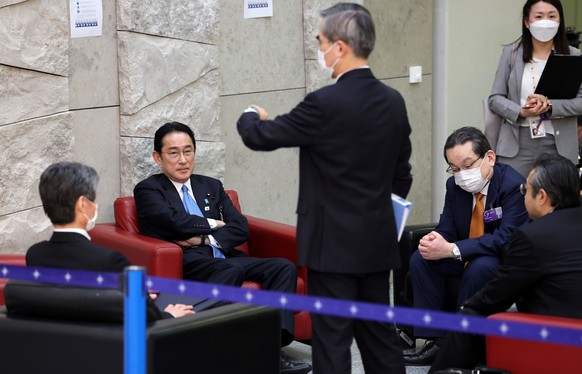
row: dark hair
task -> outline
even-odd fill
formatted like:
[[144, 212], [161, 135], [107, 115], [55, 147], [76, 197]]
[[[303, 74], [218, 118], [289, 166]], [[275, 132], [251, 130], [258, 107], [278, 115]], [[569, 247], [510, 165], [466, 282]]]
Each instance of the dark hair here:
[[168, 134], [172, 132], [182, 132], [187, 134], [191, 139], [195, 150], [196, 146], [195, 137], [193, 131], [186, 125], [179, 122], [168, 122], [163, 125], [155, 132], [154, 141], [154, 150], [160, 155], [162, 150], [163, 144], [163, 138]]
[[95, 201], [96, 195], [96, 188], [99, 180], [99, 176], [94, 168], [75, 162], [61, 162], [50, 165], [40, 176], [39, 190], [40, 197], [43, 204], [43, 209], [53, 224], [67, 224], [75, 221], [75, 206], [77, 201], [80, 196], [84, 196], [91, 201]]
[[466, 127], [462, 127], [454, 131], [446, 140], [444, 148], [444, 159], [448, 162], [446, 151], [459, 145], [462, 145], [469, 141], [472, 141], [472, 151], [481, 158], [484, 157], [487, 152], [492, 149], [485, 135], [478, 128], [467, 126]]
[[322, 18], [321, 25], [321, 31], [324, 36], [328, 38], [330, 42], [335, 42], [341, 40], [350, 46], [357, 57], [368, 58], [374, 47], [375, 41], [375, 27], [371, 15], [367, 9], [360, 5], [351, 3], [339, 3], [331, 7], [320, 12]]
[[575, 207], [580, 205], [580, 183], [578, 171], [575, 165], [568, 159], [557, 154], [542, 153], [535, 159], [529, 179], [532, 191], [532, 196], [536, 196], [540, 189], [544, 189], [550, 199], [551, 203], [555, 210], [566, 208]]
[[532, 61], [533, 53], [532, 35], [529, 29], [525, 25], [524, 21], [529, 19], [530, 12], [533, 5], [541, 1], [552, 5], [559, 11], [560, 23], [557, 34], [555, 35], [553, 40], [556, 53], [569, 55], [570, 51], [566, 32], [563, 8], [560, 0], [527, 0], [523, 7], [522, 14], [522, 34], [520, 43], [523, 45], [523, 54], [522, 58], [525, 63]]

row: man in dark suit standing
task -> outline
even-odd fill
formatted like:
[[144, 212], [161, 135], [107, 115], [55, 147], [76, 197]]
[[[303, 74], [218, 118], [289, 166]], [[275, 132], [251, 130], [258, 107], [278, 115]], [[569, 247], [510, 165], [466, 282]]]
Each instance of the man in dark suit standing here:
[[[501, 249], [508, 241], [513, 231], [528, 220], [522, 196], [518, 190], [525, 179], [510, 166], [496, 162], [496, 156], [484, 134], [474, 127], [463, 127], [456, 130], [447, 138], [444, 148], [445, 159], [449, 165], [447, 171], [453, 175], [447, 181], [445, 203], [437, 228], [421, 239], [418, 250], [410, 258], [410, 273], [412, 284], [414, 308], [445, 311], [447, 278], [459, 279], [460, 283], [455, 311], [466, 300], [485, 285], [494, 275], [501, 261]], [[404, 356], [407, 365], [430, 365], [436, 356], [446, 332], [426, 327], [414, 327], [415, 337], [428, 339], [419, 352]]]
[[[504, 251], [504, 259], [494, 278], [464, 304], [461, 313], [471, 315], [486, 316], [505, 311], [515, 302], [519, 312], [573, 318], [582, 318], [582, 213], [579, 197], [578, 172], [574, 164], [569, 160], [556, 154], [541, 154], [536, 160], [525, 184], [521, 188], [528, 214], [533, 221], [515, 230], [508, 247]], [[443, 348], [432, 365], [430, 372], [451, 367], [473, 369], [476, 365], [485, 363], [485, 338], [481, 336], [454, 332], [447, 335]]]
[[[326, 74], [338, 79], [336, 83], [311, 93], [289, 113], [268, 121], [266, 110], [257, 106], [248, 107], [238, 121], [238, 130], [245, 144], [254, 150], [272, 150], [283, 147], [300, 147], [300, 177], [297, 232], [299, 262], [308, 268], [308, 291], [312, 295], [385, 304], [389, 304], [389, 277], [391, 269], [400, 265], [395, 221], [391, 201], [391, 192], [406, 198], [412, 182], [409, 161], [411, 152], [410, 129], [404, 101], [399, 93], [375, 79], [366, 61], [374, 46], [375, 30], [370, 13], [360, 5], [341, 3], [321, 12], [322, 19], [318, 36], [320, 63]], [[366, 373], [404, 373], [403, 354], [393, 325], [312, 314], [313, 330], [312, 346], [314, 373], [351, 373], [350, 347], [354, 336], [361, 353]]]
[[[183, 248], [183, 275], [185, 279], [237, 286], [241, 286], [244, 280], [256, 281], [262, 284], [263, 289], [291, 293], [296, 293], [297, 274], [295, 265], [285, 259], [271, 258], [267, 259], [250, 257], [234, 248], [247, 240], [249, 234], [247, 220], [237, 209], [225, 192], [222, 184], [219, 180], [205, 176], [194, 174], [196, 145], [193, 131], [186, 125], [176, 122], [168, 122], [155, 132], [153, 158], [162, 169], [162, 173], [153, 175], [137, 184], [134, 190], [134, 194], [141, 234], [176, 243]], [[290, 344], [294, 339], [294, 311], [284, 310], [282, 314], [282, 347]], [[281, 351], [281, 372], [286, 373], [306, 373], [311, 371], [311, 366], [304, 363], [294, 361]]]
[[[92, 243], [88, 232], [94, 227], [97, 217], [98, 207], [95, 201], [97, 184], [99, 179], [96, 171], [92, 167], [74, 162], [60, 162], [51, 165], [41, 174], [39, 185], [39, 191], [44, 210], [54, 226], [54, 231], [50, 240], [37, 243], [30, 247], [26, 254], [26, 265], [31, 266], [36, 266], [91, 271], [122, 272], [130, 264], [123, 254], [97, 245]], [[178, 317], [193, 313], [191, 305], [177, 304], [170, 304], [164, 310], [165, 314], [160, 313], [157, 308], [153, 308], [159, 318]]]

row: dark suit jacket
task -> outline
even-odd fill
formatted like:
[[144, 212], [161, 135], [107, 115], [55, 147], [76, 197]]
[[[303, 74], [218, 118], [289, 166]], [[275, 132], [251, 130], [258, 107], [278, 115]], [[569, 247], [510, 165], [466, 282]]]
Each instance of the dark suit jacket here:
[[555, 211], [517, 229], [512, 237], [504, 259], [495, 276], [488, 284], [465, 303], [465, 307], [473, 309], [484, 315], [505, 311], [515, 302], [519, 311], [529, 313], [582, 319], [582, 208], [577, 207]]
[[463, 190], [455, 184], [454, 177], [450, 177], [447, 181], [446, 189], [445, 204], [436, 230], [449, 242], [455, 242], [461, 252], [463, 260], [468, 260], [477, 256], [494, 256], [501, 257], [502, 247], [507, 244], [514, 230], [529, 220], [524, 203], [524, 197], [520, 192], [519, 185], [525, 182], [524, 178], [512, 168], [497, 162], [494, 167], [494, 173], [490, 183], [484, 210], [502, 207], [502, 218], [485, 224], [485, 234], [478, 238], [469, 239], [470, 224], [473, 207], [473, 195]]
[[[184, 240], [199, 235], [212, 235], [221, 246], [226, 257], [245, 255], [241, 252], [233, 249], [248, 239], [249, 232], [246, 218], [239, 212], [225, 192], [222, 184], [219, 180], [205, 176], [195, 174], [190, 177], [192, 190], [197, 203], [205, 217], [200, 217], [187, 213], [182, 202], [180, 195], [170, 180], [163, 174], [155, 174], [137, 184], [134, 190], [134, 194], [140, 227], [141, 234], [167, 241]], [[211, 230], [206, 217], [226, 222], [225, 226], [219, 229]]]
[[84, 236], [78, 233], [58, 232], [54, 232], [50, 240], [37, 243], [30, 247], [26, 254], [26, 262], [28, 266], [36, 266], [56, 268], [73, 269], [89, 271], [123, 272], [124, 268], [130, 264], [123, 254], [94, 244]]
[[300, 147], [300, 172], [297, 233], [299, 263], [315, 271], [345, 273], [367, 273], [384, 271], [400, 266], [396, 230], [391, 201], [391, 192], [406, 198], [412, 182], [409, 161], [411, 146], [409, 138], [411, 130], [408, 120], [404, 101], [398, 92], [377, 80], [368, 68], [351, 70], [341, 76], [336, 83], [311, 93], [289, 113], [268, 121], [261, 121], [256, 113], [244, 113], [236, 124], [244, 142], [249, 148], [257, 150], [272, 150], [283, 147]]
[[[26, 254], [26, 264], [29, 266], [35, 266], [57, 268], [88, 271], [123, 272], [126, 267], [131, 265], [125, 256], [118, 252], [94, 244], [84, 236], [78, 233], [62, 232], [54, 232], [50, 240], [37, 243], [30, 247]], [[149, 307], [155, 319], [168, 318], [174, 318], [170, 313], [163, 312], [154, 305]], [[148, 303], [153, 304], [153, 300], [148, 297]]]

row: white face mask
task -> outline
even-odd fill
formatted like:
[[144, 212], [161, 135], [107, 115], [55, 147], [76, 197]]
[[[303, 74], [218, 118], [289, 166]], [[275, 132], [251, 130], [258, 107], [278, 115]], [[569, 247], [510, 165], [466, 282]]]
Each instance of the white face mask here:
[[547, 42], [553, 39], [556, 34], [557, 34], [559, 26], [558, 22], [550, 20], [539, 20], [531, 23], [529, 28], [530, 32], [534, 38], [541, 42]]
[[489, 175], [488, 178], [483, 178], [481, 174], [481, 167], [485, 159], [483, 159], [479, 167], [466, 170], [462, 170], [454, 174], [455, 182], [459, 187], [468, 192], [473, 194], [481, 191], [489, 181]]
[[333, 77], [334, 68], [337, 63], [339, 59], [338, 57], [334, 62], [331, 67], [328, 67], [325, 60], [325, 55], [332, 49], [335, 44], [334, 42], [328, 49], [324, 52], [318, 49], [317, 51], [318, 57], [318, 62], [320, 66], [320, 68], [323, 72], [325, 76], [325, 77], [329, 79]]
[[[87, 215], [84, 214], [85, 218], [88, 220], [85, 227], [85, 230], [88, 231], [92, 230], [95, 227], [97, 218], [98, 216], [98, 204], [91, 202], [91, 203], [95, 205], [95, 210], [94, 217], [91, 219], [88, 218]], [[89, 201], [91, 200], [86, 199]]]

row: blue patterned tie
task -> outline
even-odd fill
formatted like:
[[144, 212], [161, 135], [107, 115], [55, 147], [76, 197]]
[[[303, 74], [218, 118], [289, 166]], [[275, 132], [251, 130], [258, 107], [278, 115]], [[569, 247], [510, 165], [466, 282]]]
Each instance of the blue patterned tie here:
[[[191, 215], [195, 215], [200, 217], [204, 217], [198, 205], [190, 195], [188, 192], [189, 190], [187, 186], [183, 184], [182, 188], [183, 198], [183, 203], [186, 211]], [[210, 244], [213, 250], [214, 256], [216, 258], [225, 258], [224, 254], [216, 247]]]

